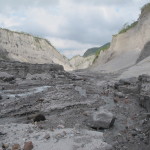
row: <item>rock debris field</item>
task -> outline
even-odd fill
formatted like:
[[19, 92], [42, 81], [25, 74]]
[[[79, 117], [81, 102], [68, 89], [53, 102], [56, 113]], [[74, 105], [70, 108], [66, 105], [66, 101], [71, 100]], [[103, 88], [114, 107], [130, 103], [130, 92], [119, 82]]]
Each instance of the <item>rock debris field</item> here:
[[88, 74], [84, 71], [76, 72], [65, 72], [61, 66], [57, 65], [34, 65], [16, 62], [9, 62], [1, 61], [0, 64], [0, 150], [72, 150], [150, 150], [150, 76], [142, 75], [136, 78], [121, 79], [117, 80], [117, 74], [101, 74], [97, 75], [93, 73]]

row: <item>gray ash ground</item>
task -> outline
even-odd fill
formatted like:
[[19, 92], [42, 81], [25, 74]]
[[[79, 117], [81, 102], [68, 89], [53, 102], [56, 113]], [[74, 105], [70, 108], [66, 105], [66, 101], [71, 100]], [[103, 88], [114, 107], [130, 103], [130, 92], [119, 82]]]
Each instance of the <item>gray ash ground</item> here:
[[[32, 76], [30, 72], [26, 73], [23, 77], [14, 75], [14, 70], [11, 74], [9, 70], [9, 75], [4, 77], [0, 76], [0, 125], [6, 125], [14, 123], [19, 124], [32, 124], [35, 116], [38, 114], [42, 114], [46, 117], [46, 121], [41, 122], [39, 125], [41, 129], [55, 131], [59, 126], [63, 126], [65, 128], [74, 128], [77, 126], [82, 130], [95, 130], [88, 126], [86, 121], [92, 113], [96, 112], [102, 108], [112, 112], [116, 119], [114, 125], [108, 129], [96, 129], [96, 132], [102, 132], [104, 135], [104, 141], [112, 146], [114, 150], [150, 150], [150, 123], [149, 119], [150, 115], [148, 110], [140, 105], [140, 93], [139, 84], [144, 84], [149, 82], [140, 81], [136, 78], [120, 81], [116, 80], [117, 75], [105, 74], [98, 75], [82, 72], [67, 73], [61, 69], [53, 70], [49, 72], [41, 73], [32, 71]], [[4, 142], [7, 133], [0, 131], [0, 141]], [[145, 100], [144, 101], [148, 106], [150, 101]], [[150, 77], [146, 76], [148, 80]]]

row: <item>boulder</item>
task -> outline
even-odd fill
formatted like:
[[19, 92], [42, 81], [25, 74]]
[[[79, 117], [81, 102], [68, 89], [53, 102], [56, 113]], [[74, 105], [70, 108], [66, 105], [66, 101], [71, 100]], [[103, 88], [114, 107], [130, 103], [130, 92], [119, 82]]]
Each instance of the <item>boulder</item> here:
[[32, 150], [33, 148], [33, 144], [30, 140], [29, 142], [26, 142], [25, 141], [24, 146], [23, 150]]
[[44, 139], [48, 140], [49, 138], [50, 140], [50, 134], [46, 134], [44, 137]]
[[139, 76], [138, 80], [139, 80], [138, 84], [139, 94], [139, 99], [141, 106], [142, 106], [147, 109], [148, 112], [150, 112], [150, 76], [146, 75], [143, 75]]
[[5, 82], [9, 82], [14, 80], [15, 79], [14, 76], [9, 74], [5, 72], [0, 72], [0, 80], [4, 81]]
[[2, 149], [5, 150], [9, 148], [9, 144], [2, 143]]
[[131, 83], [131, 79], [129, 78], [125, 79], [120, 79], [119, 82], [120, 85], [130, 85]]
[[104, 109], [100, 109], [99, 111], [93, 113], [87, 121], [87, 125], [91, 127], [91, 128], [98, 129], [107, 129], [113, 126], [115, 121], [115, 119], [114, 115], [110, 112]]
[[43, 114], [39, 114], [35, 116], [34, 121], [35, 122], [45, 121], [46, 119], [44, 115]]
[[21, 148], [19, 144], [15, 144], [12, 146], [12, 150], [21, 150]]
[[124, 98], [126, 96], [121, 92], [115, 92], [114, 95], [115, 97]]

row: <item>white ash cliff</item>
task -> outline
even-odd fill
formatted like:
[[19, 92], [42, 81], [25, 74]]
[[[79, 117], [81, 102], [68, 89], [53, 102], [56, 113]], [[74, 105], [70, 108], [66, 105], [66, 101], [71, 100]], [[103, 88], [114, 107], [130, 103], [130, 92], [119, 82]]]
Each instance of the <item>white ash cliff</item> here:
[[[132, 67], [133, 68], [135, 64], [136, 69], [137, 67], [138, 69], [137, 65], [140, 65], [144, 74], [144, 72], [150, 74], [150, 56], [150, 47], [148, 43], [150, 42], [150, 11], [149, 7], [144, 7], [146, 8], [143, 8], [140, 16], [136, 24], [125, 32], [115, 35], [113, 37], [110, 47], [107, 51], [101, 52], [98, 58], [91, 68], [89, 69], [95, 72], [116, 72], [125, 68], [128, 72], [128, 68]], [[145, 62], [147, 67], [146, 66], [144, 70], [144, 66]], [[147, 68], [148, 66], [149, 70], [148, 72]], [[139, 72], [137, 75], [141, 74]], [[148, 6], [150, 5], [149, 3]]]
[[67, 58], [66, 58], [57, 51], [51, 44], [48, 40], [36, 37], [33, 36], [29, 34], [16, 32], [5, 29], [0, 29], [0, 59], [5, 60], [7, 59], [15, 61], [24, 62], [35, 64], [37, 63], [40, 64], [48, 63], [49, 64], [54, 63], [58, 64], [63, 65], [64, 69], [67, 70], [72, 70], [72, 68]]
[[71, 60], [70, 58], [70, 61], [69, 61], [71, 65], [72, 65], [74, 70], [83, 69], [85, 69], [92, 65], [93, 62], [95, 58], [95, 55], [91, 55], [86, 57], [83, 57], [79, 55], [76, 55], [78, 56], [74, 56]]

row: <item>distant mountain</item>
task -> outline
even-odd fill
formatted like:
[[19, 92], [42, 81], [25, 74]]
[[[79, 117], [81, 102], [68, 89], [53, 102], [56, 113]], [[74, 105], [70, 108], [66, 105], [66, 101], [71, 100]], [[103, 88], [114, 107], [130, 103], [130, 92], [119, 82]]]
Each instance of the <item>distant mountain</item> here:
[[83, 57], [79, 55], [76, 55], [78, 56], [74, 56], [71, 60], [70, 58], [70, 63], [72, 66], [74, 70], [83, 69], [87, 68], [92, 65], [94, 58], [95, 60], [95, 55], [87, 56], [88, 57]]
[[100, 47], [96, 47], [88, 49], [84, 54], [83, 57], [87, 57], [93, 55], [95, 55], [98, 51], [106, 49], [108, 49], [106, 48], [110, 46], [110, 43], [108, 43], [104, 44], [104, 45]]
[[87, 57], [91, 55], [94, 55], [96, 52], [100, 47], [93, 47], [95, 48], [91, 48], [86, 51], [83, 55], [83, 57]]

